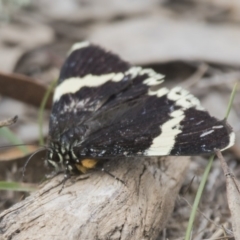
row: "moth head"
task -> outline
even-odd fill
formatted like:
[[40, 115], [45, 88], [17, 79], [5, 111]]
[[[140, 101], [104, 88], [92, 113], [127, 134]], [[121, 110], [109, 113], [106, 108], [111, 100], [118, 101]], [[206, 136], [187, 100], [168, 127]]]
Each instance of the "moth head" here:
[[62, 156], [62, 155], [58, 153], [58, 152], [53, 149], [49, 149], [47, 153], [47, 154], [46, 158], [45, 163], [47, 166], [55, 168], [57, 170], [59, 170], [61, 168]]
[[50, 167], [55, 169], [55, 172], [63, 172], [66, 174], [68, 174], [70, 172], [75, 172], [77, 169], [75, 165], [75, 164], [79, 162], [71, 147], [67, 145], [67, 147], [65, 144], [55, 143], [51, 142], [50, 144], [49, 142], [49, 150], [48, 150], [45, 162], [46, 166]]

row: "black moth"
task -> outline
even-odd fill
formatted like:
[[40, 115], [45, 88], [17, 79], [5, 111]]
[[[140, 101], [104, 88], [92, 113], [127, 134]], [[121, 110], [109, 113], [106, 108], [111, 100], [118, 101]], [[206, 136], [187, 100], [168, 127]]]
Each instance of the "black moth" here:
[[163, 76], [150, 69], [132, 66], [121, 59], [116, 55], [88, 42], [81, 42], [73, 46], [62, 68], [54, 95], [49, 130], [49, 148], [46, 161], [58, 171], [64, 171], [67, 175], [76, 172], [84, 173], [88, 170], [96, 167], [99, 162], [112, 159], [117, 157], [142, 156], [189, 155], [197, 155], [213, 153], [215, 149], [225, 150], [233, 145], [235, 137], [231, 127], [223, 120], [218, 120], [202, 108], [198, 99], [182, 88], [176, 87], [170, 90], [162, 86]]

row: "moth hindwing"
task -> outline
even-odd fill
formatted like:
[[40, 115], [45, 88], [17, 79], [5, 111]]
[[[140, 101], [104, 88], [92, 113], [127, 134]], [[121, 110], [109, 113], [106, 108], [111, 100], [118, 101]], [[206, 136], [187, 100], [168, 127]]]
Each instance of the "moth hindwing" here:
[[78, 171], [84, 172], [95, 167], [99, 161], [112, 159], [117, 157], [132, 156], [195, 155], [211, 153], [216, 149], [223, 150], [233, 145], [235, 136], [231, 128], [225, 121], [216, 119], [203, 109], [198, 99], [180, 87], [175, 87], [170, 90], [162, 85], [164, 76], [150, 69], [132, 66], [114, 54], [88, 42], [82, 42], [74, 45], [70, 51], [61, 71], [57, 86], [54, 93], [52, 110], [50, 118], [49, 143], [51, 149], [47, 160], [50, 164], [67, 172]]

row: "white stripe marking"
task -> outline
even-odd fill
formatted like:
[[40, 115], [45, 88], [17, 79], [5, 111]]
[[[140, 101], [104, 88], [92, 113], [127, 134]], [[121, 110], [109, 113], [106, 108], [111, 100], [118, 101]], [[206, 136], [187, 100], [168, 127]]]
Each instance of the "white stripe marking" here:
[[165, 88], [161, 88], [155, 91], [150, 90], [148, 91], [148, 95], [157, 95], [157, 97], [161, 97], [167, 94], [167, 98], [172, 101], [174, 101], [176, 105], [181, 107], [184, 109], [188, 109], [192, 107], [196, 108], [198, 110], [203, 110], [205, 109], [201, 106], [200, 101], [186, 90], [181, 88], [182, 87], [176, 87], [170, 90], [164, 87]]
[[180, 112], [181, 111], [177, 110], [173, 112], [172, 111], [171, 115], [178, 115], [179, 116], [172, 119], [171, 119], [165, 123], [160, 127], [161, 131], [161, 134], [155, 138], [154, 139], [152, 144], [149, 149], [145, 150], [144, 155], [149, 156], [161, 156], [168, 155], [171, 151], [175, 143], [175, 137], [182, 132], [178, 127], [174, 129], [172, 128], [176, 126], [179, 126], [179, 123], [184, 119], [184, 115], [180, 116]]
[[[155, 73], [153, 70], [149, 69], [143, 69], [140, 67], [133, 67], [124, 73], [118, 72], [120, 73], [111, 73], [100, 75], [101, 76], [93, 75], [89, 74], [81, 78], [79, 77], [73, 77], [65, 80], [59, 85], [57, 87], [55, 91], [53, 100], [54, 102], [59, 101], [62, 96], [62, 95], [70, 93], [75, 93], [81, 89], [83, 87], [97, 87], [102, 85], [108, 81], [112, 81], [117, 82], [121, 81], [126, 75], [130, 75], [132, 79], [139, 75], [149, 74], [149, 78], [145, 79], [143, 83], [149, 86], [152, 86], [157, 85], [163, 82], [163, 75]], [[164, 94], [170, 91], [165, 88], [161, 91], [155, 91], [158, 95], [160, 98], [160, 94]], [[74, 48], [76, 51], [78, 45]]]
[[169, 93], [169, 90], [167, 88], [163, 87], [164, 88], [160, 88], [160, 89], [156, 91], [151, 91], [149, 88], [148, 95], [152, 96], [150, 95], [157, 95], [157, 97], [161, 97]]
[[127, 74], [131, 75], [131, 78], [135, 78], [138, 74], [139, 76], [139, 74], [142, 69], [141, 67], [132, 67], [127, 71], [126, 71], [125, 75], [129, 75]]
[[188, 92], [184, 89], [183, 89], [180, 87], [176, 87], [172, 89], [171, 89], [168, 95], [168, 98], [173, 101], [177, 101], [188, 95]]
[[157, 73], [154, 70], [150, 69], [146, 69], [139, 67], [132, 67], [127, 71], [126, 71], [125, 75], [126, 75], [130, 74], [132, 79], [138, 76], [139, 75], [148, 75], [148, 78], [143, 81], [143, 83], [149, 86], [153, 86], [161, 84], [164, 80], [164, 75]]
[[121, 81], [125, 74], [121, 73], [116, 73], [118, 74], [112, 73], [107, 74], [98, 76], [89, 74], [82, 78], [78, 77], [69, 78], [64, 81], [59, 85], [57, 87], [54, 94], [53, 100], [54, 102], [59, 101], [63, 94], [75, 93], [81, 89], [83, 87], [97, 87], [102, 85], [108, 81], [110, 80], [116, 82], [117, 82]]
[[185, 115], [183, 114], [185, 113], [181, 110], [175, 110], [177, 111], [173, 111], [170, 115], [170, 116], [175, 118], [178, 117]]
[[[183, 109], [176, 110], [169, 114], [172, 118], [161, 126], [160, 127], [161, 131], [160, 135], [153, 139], [152, 145], [145, 151], [144, 155], [151, 156], [164, 155], [168, 155], [171, 151], [175, 143], [175, 137], [183, 131], [180, 128], [180, 122], [184, 119], [185, 115], [184, 116], [184, 111], [192, 107], [196, 108], [198, 110], [204, 110], [204, 108], [200, 105], [200, 101], [191, 94], [186, 90], [180, 87], [176, 87], [170, 90], [166, 88], [161, 88], [157, 91], [153, 91], [149, 90], [147, 95], [156, 95], [159, 97], [166, 95], [168, 99], [175, 102], [175, 105], [179, 106]], [[202, 134], [201, 137], [205, 136], [213, 132], [214, 130], [210, 131]]]
[[208, 131], [204, 133], [201, 134], [200, 137], [203, 137], [208, 135], [214, 132], [214, 130], [209, 130], [211, 131]]
[[229, 136], [229, 144], [223, 149], [221, 149], [221, 151], [225, 150], [229, 148], [234, 145], [235, 141], [235, 133], [233, 132], [231, 132]]
[[86, 41], [82, 41], [84, 42], [75, 43], [71, 48], [68, 53], [68, 57], [73, 51], [83, 48], [84, 48], [90, 45], [90, 43]]
[[181, 88], [182, 87], [176, 87], [172, 89], [171, 89], [167, 96], [169, 100], [175, 101], [177, 103], [174, 103], [178, 106], [182, 107], [186, 109], [193, 107], [194, 107], [198, 110], [203, 110], [205, 109], [201, 106], [200, 101], [186, 90]]
[[149, 86], [153, 86], [161, 84], [164, 80], [163, 79], [164, 77], [165, 76], [155, 72], [154, 70], [150, 69], [142, 69], [140, 73], [140, 75], [142, 75], [146, 74], [150, 77], [146, 79], [142, 82], [145, 84]]
[[219, 129], [223, 128], [223, 125], [218, 125], [220, 126], [214, 126], [211, 128], [215, 129]]
[[149, 78], [147, 78], [147, 79], [143, 81], [143, 83], [149, 86], [155, 86], [161, 84], [164, 80], [159, 78], [151, 77]]
[[202, 120], [197, 123], [194, 125], [199, 125], [205, 121]]

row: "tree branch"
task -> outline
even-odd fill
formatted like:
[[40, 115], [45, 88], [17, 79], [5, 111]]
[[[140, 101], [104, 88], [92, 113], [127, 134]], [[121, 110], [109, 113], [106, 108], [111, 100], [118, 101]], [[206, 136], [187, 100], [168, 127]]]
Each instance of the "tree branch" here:
[[73, 239], [71, 240], [79, 239], [90, 240], [97, 239], [101, 240], [112, 239], [125, 239], [129, 240], [150, 239], [156, 239], [160, 232], [165, 226], [169, 217], [172, 212], [175, 200], [184, 178], [189, 163], [189, 159], [185, 157], [168, 157], [160, 160], [155, 158], [149, 159], [137, 159], [129, 158], [118, 160], [113, 160], [110, 165], [108, 170], [113, 174], [124, 181], [125, 185], [113, 178], [103, 172], [94, 172], [76, 177], [72, 177], [72, 179], [67, 181], [65, 186], [60, 194], [62, 175], [57, 176], [41, 186], [39, 190], [34, 193], [24, 200], [5, 211], [0, 216], [0, 239], [29, 239], [33, 240], [38, 239]]

